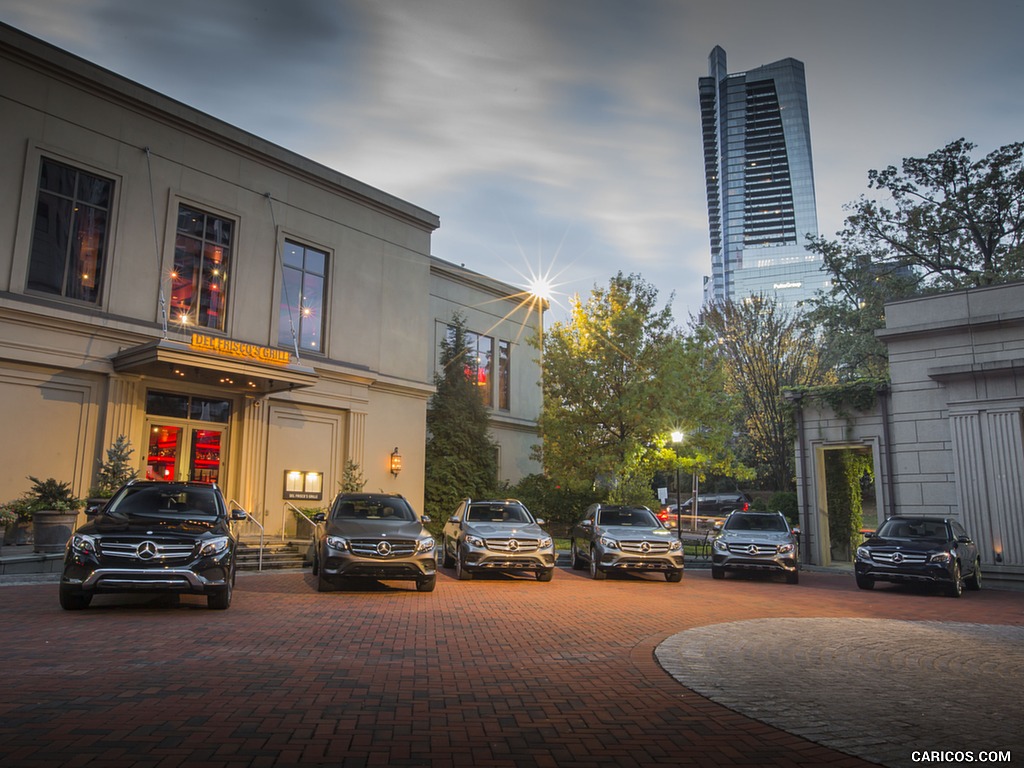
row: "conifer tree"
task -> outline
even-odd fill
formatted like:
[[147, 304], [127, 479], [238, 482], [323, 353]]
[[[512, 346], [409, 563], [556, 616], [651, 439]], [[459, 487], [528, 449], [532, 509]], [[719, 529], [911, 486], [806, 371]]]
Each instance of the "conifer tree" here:
[[460, 500], [467, 497], [485, 497], [493, 493], [497, 485], [497, 445], [490, 436], [488, 413], [478, 387], [478, 366], [470, 354], [465, 318], [456, 312], [453, 316], [448, 335], [442, 342], [441, 371], [435, 375], [436, 391], [428, 404], [425, 467], [425, 511], [436, 524], [443, 523], [455, 510]]

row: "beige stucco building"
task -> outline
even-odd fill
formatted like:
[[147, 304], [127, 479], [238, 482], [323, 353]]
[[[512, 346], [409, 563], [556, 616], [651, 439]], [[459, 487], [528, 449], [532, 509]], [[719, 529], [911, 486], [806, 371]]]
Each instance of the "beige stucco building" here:
[[977, 542], [986, 579], [1024, 580], [1024, 282], [908, 299], [886, 305], [885, 328], [878, 334], [888, 347], [891, 384], [880, 392], [876, 406], [867, 412], [838, 413], [816, 401], [798, 408], [800, 431], [796, 456], [806, 559], [811, 563], [830, 564], [827, 498], [825, 484], [825, 456], [829, 451], [853, 449], [872, 456], [879, 521], [895, 514], [926, 514], [956, 517]]
[[[326, 505], [337, 490], [346, 460], [358, 463], [368, 489], [402, 493], [422, 508], [426, 407], [431, 394], [439, 340], [454, 310], [460, 309], [490, 357], [481, 357], [480, 381], [491, 400], [495, 436], [501, 446], [501, 479], [514, 480], [537, 469], [528, 458], [540, 405], [538, 354], [525, 343], [543, 321], [520, 307], [514, 288], [430, 256], [431, 233], [441, 224], [437, 216], [0, 24], [0, 403], [0, 420], [7, 438], [0, 446], [0, 499], [12, 498], [28, 490], [27, 474], [69, 481], [85, 497], [99, 461], [118, 434], [131, 439], [140, 476], [217, 481], [226, 494], [276, 532], [289, 527], [289, 507]], [[391, 472], [395, 450], [401, 455], [401, 471]]]

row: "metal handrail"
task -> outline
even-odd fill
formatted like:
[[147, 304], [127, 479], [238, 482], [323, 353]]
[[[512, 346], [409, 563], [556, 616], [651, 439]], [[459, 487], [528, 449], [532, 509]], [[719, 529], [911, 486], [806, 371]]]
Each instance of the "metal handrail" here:
[[[286, 507], [290, 507], [293, 511], [306, 520], [310, 524], [311, 528], [315, 531], [317, 523], [300, 509], [290, 502], [286, 501], [284, 502]], [[315, 538], [315, 535], [310, 538]]]
[[265, 532], [265, 527], [236, 500], [228, 500], [229, 507], [233, 505], [236, 508], [244, 512], [248, 520], [257, 525], [260, 530], [260, 542], [259, 549], [258, 570], [262, 572]]

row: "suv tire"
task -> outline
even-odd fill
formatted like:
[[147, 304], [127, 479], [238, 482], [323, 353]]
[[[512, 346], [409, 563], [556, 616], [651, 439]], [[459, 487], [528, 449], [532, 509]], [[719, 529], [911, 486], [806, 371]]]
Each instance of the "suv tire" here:
[[449, 551], [448, 546], [448, 542], [446, 539], [442, 539], [442, 566], [446, 568], [451, 568], [455, 566], [455, 560]]
[[575, 540], [571, 541], [571, 568], [574, 570], [582, 570], [585, 568], [585, 564], [580, 555]]
[[717, 580], [721, 580], [725, 578], [725, 569], [717, 566], [711, 565], [711, 572], [712, 578]]
[[82, 610], [88, 607], [91, 601], [92, 595], [84, 594], [80, 592], [75, 592], [67, 589], [61, 588], [59, 592], [59, 600], [61, 607], [65, 610]]
[[607, 577], [607, 573], [600, 568], [598, 564], [598, 557], [595, 549], [591, 547], [590, 554], [590, 575], [593, 580], [605, 580]]
[[665, 575], [666, 579], [666, 582], [673, 583], [681, 583], [683, 575], [683, 570], [675, 570], [673, 571], [666, 571]]
[[430, 592], [434, 591], [436, 584], [436, 573], [424, 579], [417, 580], [416, 585], [417, 592]]
[[799, 584], [799, 571], [795, 571], [791, 572], [786, 572], [786, 584]]
[[225, 610], [229, 608], [232, 600], [233, 587], [231, 583], [231, 578], [223, 589], [207, 594], [207, 604], [209, 609], [218, 610]]
[[468, 581], [473, 579], [473, 573], [471, 572], [465, 567], [464, 558], [461, 552], [456, 557], [455, 564], [456, 578], [461, 581]]
[[537, 581], [544, 582], [550, 582], [553, 577], [554, 568], [541, 570], [536, 572]]

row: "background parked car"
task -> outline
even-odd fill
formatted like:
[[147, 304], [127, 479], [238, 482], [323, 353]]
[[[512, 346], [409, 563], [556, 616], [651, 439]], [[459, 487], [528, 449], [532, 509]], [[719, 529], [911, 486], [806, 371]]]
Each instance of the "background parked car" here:
[[229, 521], [246, 519], [245, 511], [235, 510], [230, 513], [217, 485], [183, 482], [175, 483], [132, 480], [120, 488], [105, 507], [73, 533], [67, 545], [59, 592], [60, 605], [67, 610], [86, 609], [95, 594], [125, 592], [206, 594], [209, 608], [226, 609], [230, 606], [235, 578], [235, 554], [237, 542]]
[[477, 571], [523, 571], [535, 573], [538, 581], [551, 581], [555, 564], [555, 551], [552, 537], [540, 527], [544, 521], [536, 519], [522, 503], [516, 500], [477, 500], [465, 499], [444, 526], [442, 537], [442, 564], [446, 567], [454, 567], [458, 580], [469, 580]]
[[727, 571], [758, 571], [784, 574], [788, 583], [795, 584], [799, 581], [798, 541], [787, 520], [781, 512], [734, 511], [728, 515], [712, 544], [712, 578], [723, 579]]
[[[710, 494], [697, 494], [697, 511], [698, 518], [711, 517], [723, 517], [736, 510], [745, 511], [749, 510], [752, 499], [749, 495], [742, 491]], [[661, 510], [658, 516], [660, 521], [668, 528], [675, 529], [677, 522], [676, 504], [670, 504]], [[688, 526], [687, 517], [692, 522], [693, 514], [693, 495], [683, 499], [680, 505], [682, 521], [682, 526], [685, 530]]]
[[571, 567], [579, 571], [588, 566], [592, 579], [603, 580], [609, 571], [650, 571], [663, 572], [668, 582], [681, 582], [684, 566], [684, 557], [680, 540], [661, 524], [651, 510], [645, 507], [593, 504], [571, 531]]
[[342, 493], [337, 496], [327, 514], [319, 513], [313, 518], [317, 525], [314, 537], [312, 573], [317, 577], [317, 591], [327, 591], [351, 578], [359, 577], [386, 580], [414, 580], [419, 592], [432, 592], [436, 583], [436, 564], [435, 541], [424, 525], [430, 519], [416, 514], [406, 499], [399, 495], [362, 493]]
[[900, 583], [913, 582], [940, 585], [952, 597], [960, 597], [965, 586], [972, 590], [980, 590], [982, 578], [980, 558], [977, 546], [960, 523], [956, 519], [922, 516], [896, 516], [887, 520], [857, 548], [855, 566], [856, 584], [863, 589], [872, 589], [876, 581], [883, 581]]

